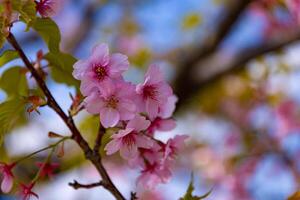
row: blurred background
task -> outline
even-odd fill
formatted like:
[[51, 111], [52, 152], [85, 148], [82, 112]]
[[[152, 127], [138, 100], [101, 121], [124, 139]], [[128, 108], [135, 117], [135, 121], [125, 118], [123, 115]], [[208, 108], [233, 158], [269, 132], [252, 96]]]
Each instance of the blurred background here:
[[[134, 182], [140, 171], [129, 168], [118, 155], [105, 158], [104, 163], [117, 187], [128, 197], [131, 191], [137, 191], [141, 200], [161, 200], [178, 199], [185, 193], [193, 171], [195, 180], [195, 194], [201, 195], [213, 188], [208, 200], [283, 200], [299, 189], [300, 179], [300, 52], [300, 6], [297, 0], [278, 1], [274, 0], [104, 0], [62, 0], [60, 10], [54, 18], [60, 28], [62, 36], [61, 50], [74, 54], [78, 59], [87, 58], [94, 45], [101, 42], [109, 43], [111, 52], [120, 52], [129, 56], [131, 67], [126, 74], [126, 79], [137, 83], [143, 80], [143, 74], [150, 63], [158, 63], [179, 99], [175, 116], [177, 123], [176, 129], [170, 132], [158, 133], [157, 137], [164, 141], [176, 134], [186, 134], [190, 136], [184, 151], [180, 153], [171, 181], [167, 184], [158, 186], [155, 191], [146, 191]], [[77, 180], [83, 183], [98, 181], [98, 175], [93, 166], [86, 162], [76, 144], [68, 141], [65, 145], [65, 156], [55, 161], [61, 165], [51, 180], [45, 180], [35, 188], [41, 200], [89, 200], [98, 199], [109, 200], [114, 198], [102, 188], [86, 190], [75, 190], [68, 186], [69, 181]], [[51, 131], [65, 135], [69, 134], [68, 129], [55, 113], [47, 107], [39, 108], [40, 115], [36, 113], [26, 114], [23, 123], [5, 136], [5, 141], [0, 150], [0, 160], [5, 159], [13, 160], [52, 143], [46, 134]], [[12, 30], [29, 58], [35, 61], [38, 50], [47, 51], [47, 47], [34, 31], [24, 32], [26, 26], [21, 23], [16, 23]], [[74, 118], [84, 137], [93, 143], [98, 127], [98, 118], [82, 112]], [[75, 93], [75, 89], [58, 83], [47, 76], [47, 82], [56, 99], [66, 111], [72, 103], [68, 93]], [[38, 168], [32, 163], [48, 155], [39, 154], [39, 157], [27, 161], [17, 168], [17, 173], [24, 181], [28, 180]], [[1, 73], [12, 66], [23, 65], [19, 59], [0, 68]], [[5, 99], [5, 92], [0, 91], [0, 101]], [[14, 199], [10, 197], [0, 194], [0, 199]], [[7, 43], [0, 53], [11, 48]]]

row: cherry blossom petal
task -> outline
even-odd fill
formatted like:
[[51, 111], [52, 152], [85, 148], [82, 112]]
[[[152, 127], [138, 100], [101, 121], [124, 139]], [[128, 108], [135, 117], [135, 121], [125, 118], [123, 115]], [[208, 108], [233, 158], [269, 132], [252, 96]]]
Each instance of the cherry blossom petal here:
[[117, 133], [119, 134], [115, 134], [111, 137], [116, 139], [118, 138], [121, 138], [127, 135], [133, 131], [135, 129], [131, 128], [126, 128], [125, 130], [121, 130]]
[[89, 79], [85, 79], [81, 81], [80, 89], [81, 93], [85, 96], [87, 96], [93, 92], [93, 91], [97, 91], [94, 83]]
[[176, 123], [175, 120], [171, 119], [164, 119], [160, 121], [158, 125], [158, 130], [163, 131], [168, 131], [172, 130], [176, 127]]
[[159, 110], [159, 106], [156, 101], [151, 99], [147, 99], [145, 103], [145, 109], [150, 118], [150, 119], [154, 119], [158, 114]]
[[153, 141], [148, 137], [142, 135], [138, 135], [136, 138], [136, 145], [139, 147], [147, 149], [152, 147], [153, 145]]
[[148, 81], [144, 81], [150, 84], [155, 84], [160, 82], [164, 80], [163, 74], [161, 72], [158, 66], [154, 64], [152, 64], [151, 66], [150, 64], [148, 71], [146, 73], [145, 77], [148, 77], [149, 78]]
[[121, 147], [121, 140], [119, 139], [115, 139], [111, 141], [106, 145], [105, 150], [106, 150], [106, 154], [109, 155], [113, 154], [118, 151]]
[[86, 70], [89, 66], [90, 65], [89, 62], [88, 62], [85, 60], [80, 60], [76, 62], [73, 67], [74, 69], [73, 73], [72, 74], [76, 79], [81, 80], [84, 76], [86, 72]]
[[172, 88], [167, 83], [163, 82], [161, 83], [156, 85], [156, 87], [157, 93], [156, 98], [159, 102], [161, 104], [166, 104], [166, 102], [168, 99], [172, 94]]
[[88, 112], [92, 114], [98, 114], [103, 107], [105, 106], [105, 102], [97, 95], [99, 94], [93, 93], [92, 95], [88, 96], [85, 100], [85, 106]]
[[3, 193], [7, 193], [11, 191], [13, 184], [13, 177], [9, 175], [4, 175], [3, 178], [1, 185], [1, 189]]
[[173, 95], [169, 97], [167, 101], [164, 105], [160, 107], [159, 116], [163, 118], [170, 118], [172, 115], [174, 111], [176, 106], [176, 101], [177, 103], [178, 99], [175, 95]]
[[102, 43], [93, 47], [92, 52], [92, 56], [91, 54], [90, 61], [94, 64], [99, 64], [103, 66], [106, 66], [109, 62], [109, 52], [108, 45], [104, 43]]
[[137, 147], [136, 145], [123, 145], [120, 150], [120, 155], [125, 159], [133, 159], [138, 156], [138, 152]]
[[118, 123], [120, 119], [120, 115], [118, 111], [114, 109], [105, 107], [106, 108], [101, 109], [100, 114], [100, 120], [103, 126], [106, 128], [110, 127], [114, 127]]
[[134, 118], [136, 109], [136, 107], [133, 102], [129, 100], [123, 99], [118, 105], [118, 109], [120, 113], [120, 118], [123, 120], [129, 120], [133, 118]]
[[161, 179], [155, 174], [152, 174], [148, 172], [143, 172], [139, 177], [137, 180], [137, 184], [142, 186], [143, 187], [147, 189], [152, 190], [160, 183], [161, 183]]
[[112, 54], [110, 60], [109, 64], [110, 66], [110, 76], [114, 78], [121, 76], [121, 74], [127, 70], [128, 70], [129, 66], [128, 56], [118, 53], [114, 53], [116, 54]]
[[132, 128], [136, 130], [136, 131], [140, 131], [145, 130], [150, 126], [151, 122], [144, 117], [139, 115], [137, 115], [134, 119], [130, 120], [128, 124], [127, 123], [127, 128]]

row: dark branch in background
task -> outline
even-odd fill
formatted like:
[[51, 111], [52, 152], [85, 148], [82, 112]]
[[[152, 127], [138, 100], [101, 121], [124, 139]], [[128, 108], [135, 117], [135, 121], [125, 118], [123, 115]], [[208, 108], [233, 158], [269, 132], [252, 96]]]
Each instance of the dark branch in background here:
[[75, 179], [73, 183], [69, 183], [69, 187], [70, 186], [77, 190], [78, 189], [91, 189], [91, 188], [103, 186], [103, 182], [102, 181], [94, 183], [88, 184], [82, 184], [78, 183]]
[[58, 104], [52, 95], [50, 91], [43, 80], [28, 59], [22, 49], [19, 45], [14, 36], [10, 33], [6, 40], [11, 44], [18, 53], [25, 65], [29, 70], [36, 81], [39, 87], [40, 87], [47, 98], [48, 106], [52, 108], [61, 118], [69, 128], [72, 134], [71, 138], [78, 144], [84, 153], [87, 160], [90, 160], [100, 174], [102, 178], [103, 187], [110, 191], [115, 198], [119, 200], [126, 200], [111, 180], [107, 172], [102, 163], [101, 157], [99, 153], [92, 150], [75, 125], [73, 120], [71, 116], [67, 116]]
[[131, 192], [131, 196], [130, 200], [138, 200], [138, 197], [136, 196], [137, 194], [133, 192]]
[[[189, 86], [184, 81], [181, 85], [181, 92], [177, 94], [181, 100], [178, 104], [178, 108], [190, 100], [193, 94], [194, 96], [199, 91], [227, 75], [241, 71], [245, 69], [247, 62], [251, 61], [251, 60], [268, 53], [274, 52], [279, 50], [297, 41], [300, 41], [300, 31], [285, 35], [284, 37], [279, 40], [273, 40], [265, 43], [253, 48], [243, 50], [238, 53], [231, 62], [228, 63], [226, 67], [222, 67], [222, 69], [217, 71], [217, 72], [206, 78], [199, 78], [199, 76], [193, 78], [193, 75], [189, 76]], [[219, 65], [225, 65], [227, 64], [219, 62]], [[199, 74], [195, 71], [192, 71], [192, 74]], [[202, 65], [203, 69], [207, 66], [203, 66]]]
[[226, 36], [230, 33], [234, 26], [249, 4], [253, 0], [233, 0], [227, 7], [226, 15], [217, 28], [214, 34], [208, 36], [203, 45], [194, 49], [186, 55], [186, 57], [179, 61], [177, 68], [178, 72], [177, 73], [177, 77], [175, 77], [174, 84], [176, 94], [179, 94], [179, 101], [181, 98], [180, 94], [184, 92], [185, 88], [181, 86], [191, 87], [188, 79], [199, 61], [200, 60], [205, 58], [209, 55], [215, 51], [222, 42]]
[[93, 1], [86, 6], [83, 12], [81, 22], [78, 23], [79, 25], [72, 35], [74, 36], [70, 38], [66, 38], [64, 48], [67, 52], [76, 52], [81, 45], [88, 36], [90, 32], [93, 28], [94, 27], [96, 22], [99, 23], [99, 21], [95, 19], [94, 18], [96, 13], [97, 13], [101, 3], [100, 1]]

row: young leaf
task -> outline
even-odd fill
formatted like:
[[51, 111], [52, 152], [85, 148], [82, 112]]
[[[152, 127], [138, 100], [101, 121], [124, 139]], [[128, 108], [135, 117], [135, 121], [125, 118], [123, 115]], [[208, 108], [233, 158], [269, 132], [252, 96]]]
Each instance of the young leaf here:
[[182, 200], [200, 200], [204, 199], [209, 196], [212, 191], [213, 190], [211, 190], [205, 194], [201, 196], [195, 196], [192, 194], [194, 190], [194, 177], [192, 173], [191, 178], [191, 180], [188, 187], [185, 195], [183, 195], [185, 196], [179, 199]]
[[20, 17], [24, 22], [30, 26], [31, 23], [35, 21], [36, 17], [36, 5], [34, 1], [30, 0], [21, 1], [21, 6], [19, 10], [18, 10], [21, 15]]
[[[25, 106], [26, 102], [23, 100], [18, 98], [14, 98], [14, 99], [7, 101], [4, 102], [0, 104], [0, 141], [2, 141], [4, 136], [7, 132], [11, 131], [14, 126], [24, 121], [24, 116]], [[0, 144], [1, 146], [1, 142]]]
[[36, 5], [34, 1], [32, 0], [21, 0], [23, 1], [17, 0], [11, 0], [11, 4], [14, 11], [17, 11], [20, 15], [20, 19], [25, 22], [29, 27], [31, 23], [35, 21], [36, 17]]
[[75, 86], [77, 89], [79, 86], [79, 81], [77, 80], [72, 76], [73, 66], [77, 59], [72, 56], [72, 55], [64, 53], [58, 52], [60, 53], [51, 53], [51, 52], [47, 54], [46, 53], [45, 58], [49, 63], [51, 71], [51, 75], [54, 81], [59, 82], [57, 83], [62, 83], [66, 84], [70, 86]]
[[14, 67], [10, 68], [4, 72], [0, 79], [0, 88], [4, 90], [9, 98], [19, 96], [27, 96], [28, 94], [28, 85], [27, 80], [25, 75], [26, 74], [21, 71], [22, 67]]
[[11, 61], [17, 58], [18, 58], [18, 53], [16, 51], [12, 50], [7, 50], [3, 52], [0, 56], [0, 67], [1, 67]]
[[53, 53], [59, 53], [59, 46], [61, 38], [58, 26], [57, 25], [54, 21], [49, 18], [37, 18], [33, 24], [32, 26], [44, 40], [46, 42], [50, 52]]

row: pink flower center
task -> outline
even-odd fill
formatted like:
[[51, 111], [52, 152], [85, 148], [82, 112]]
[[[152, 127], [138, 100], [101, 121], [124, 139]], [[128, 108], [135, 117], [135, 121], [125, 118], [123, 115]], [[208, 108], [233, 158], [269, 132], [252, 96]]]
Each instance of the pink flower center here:
[[110, 107], [116, 109], [119, 102], [119, 101], [113, 94], [107, 102], [107, 107]]
[[127, 146], [133, 146], [135, 143], [135, 139], [134, 134], [131, 133], [127, 135], [122, 138], [122, 143]]
[[156, 88], [154, 88], [156, 87], [152, 85], [148, 85], [144, 87], [143, 90], [143, 98], [145, 99], [150, 98], [154, 100], [156, 100], [157, 92]]
[[146, 168], [141, 172], [147, 172], [152, 174], [155, 173], [156, 169], [157, 169], [158, 165], [155, 161], [153, 164], [148, 163], [146, 166]]
[[23, 192], [25, 193], [23, 194], [27, 194], [25, 195], [30, 194], [31, 191], [27, 188], [25, 188]]
[[108, 75], [107, 70], [104, 66], [98, 65], [97, 64], [94, 68], [94, 72], [96, 76], [97, 79], [101, 81]]

